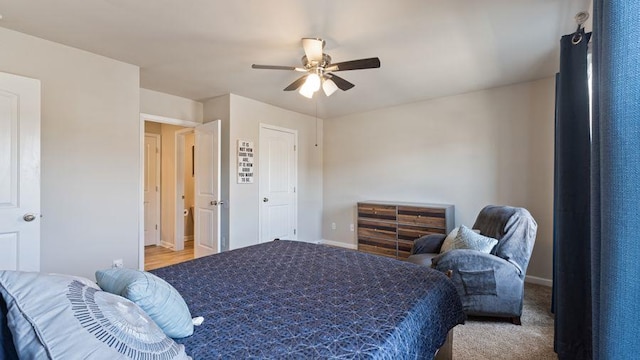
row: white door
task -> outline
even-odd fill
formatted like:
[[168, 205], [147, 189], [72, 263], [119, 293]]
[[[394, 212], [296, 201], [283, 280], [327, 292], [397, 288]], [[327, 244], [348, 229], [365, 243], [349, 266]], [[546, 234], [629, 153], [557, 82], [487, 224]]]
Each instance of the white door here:
[[297, 198], [296, 194], [297, 178], [297, 131], [265, 125], [261, 125], [258, 158], [259, 156], [260, 208], [260, 243], [276, 239], [291, 240], [297, 240]]
[[159, 245], [160, 223], [160, 194], [159, 189], [160, 167], [160, 136], [156, 134], [145, 134], [144, 147], [144, 245]]
[[220, 252], [220, 208], [222, 204], [220, 200], [220, 153], [221, 149], [220, 138], [220, 121], [218, 120], [195, 127], [195, 181], [194, 252], [194, 257], [196, 258]]
[[0, 73], [0, 269], [28, 271], [40, 271], [40, 81], [5, 73]]

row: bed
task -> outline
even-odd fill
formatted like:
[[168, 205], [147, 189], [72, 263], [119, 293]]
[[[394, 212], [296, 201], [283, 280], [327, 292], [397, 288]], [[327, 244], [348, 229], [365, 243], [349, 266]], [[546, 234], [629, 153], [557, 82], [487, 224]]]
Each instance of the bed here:
[[195, 327], [193, 335], [175, 340], [193, 359], [304, 358], [431, 359], [447, 339], [451, 329], [465, 320], [460, 300], [453, 285], [445, 275], [429, 268], [356, 251], [300, 242], [279, 240], [222, 253], [155, 270], [151, 272], [174, 286], [184, 299], [192, 316], [205, 318], [202, 325]]

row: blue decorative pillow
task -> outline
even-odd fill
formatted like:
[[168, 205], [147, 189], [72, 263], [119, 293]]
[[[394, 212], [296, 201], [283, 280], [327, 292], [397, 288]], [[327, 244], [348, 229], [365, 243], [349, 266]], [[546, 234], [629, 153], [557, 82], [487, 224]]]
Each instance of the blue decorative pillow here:
[[0, 293], [7, 307], [7, 323], [12, 335], [18, 356], [25, 359], [144, 359], [191, 359], [185, 354], [183, 345], [179, 345], [165, 335], [159, 327], [136, 305], [127, 299], [96, 289], [72, 277], [13, 271], [0, 271]]
[[118, 268], [96, 271], [97, 284], [105, 291], [122, 296], [134, 302], [144, 310], [169, 337], [176, 338], [183, 338], [193, 334], [193, 322], [187, 305], [184, 300], [174, 287], [162, 279], [150, 273], [131, 269]]
[[471, 249], [486, 253], [490, 253], [493, 248], [499, 241], [496, 239], [479, 234], [463, 225], [461, 225], [452, 241], [448, 245], [446, 250], [444, 244], [441, 253], [451, 250], [458, 249]]

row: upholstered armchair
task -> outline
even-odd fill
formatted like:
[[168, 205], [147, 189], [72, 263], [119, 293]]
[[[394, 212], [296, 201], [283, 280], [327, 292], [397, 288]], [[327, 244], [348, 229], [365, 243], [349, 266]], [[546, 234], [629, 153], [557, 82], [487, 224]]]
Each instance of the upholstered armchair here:
[[537, 223], [526, 209], [506, 206], [489, 205], [482, 209], [472, 228], [491, 240], [498, 243], [487, 253], [476, 250], [459, 248], [440, 253], [446, 235], [427, 235], [415, 241], [409, 261], [417, 264], [429, 266], [444, 272], [452, 270], [452, 280], [462, 300], [466, 315], [473, 315], [511, 318], [512, 323], [519, 325], [522, 312], [524, 291], [524, 279], [534, 244], [537, 230]]

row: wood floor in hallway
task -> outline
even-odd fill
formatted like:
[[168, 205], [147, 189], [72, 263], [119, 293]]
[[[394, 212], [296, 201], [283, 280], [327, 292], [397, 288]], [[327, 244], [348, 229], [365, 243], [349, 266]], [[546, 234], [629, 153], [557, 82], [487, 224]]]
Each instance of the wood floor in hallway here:
[[176, 251], [160, 246], [156, 246], [154, 245], [145, 247], [145, 269], [146, 271], [155, 269], [191, 260], [194, 258], [194, 248], [193, 241], [186, 241], [185, 244], [184, 250]]

